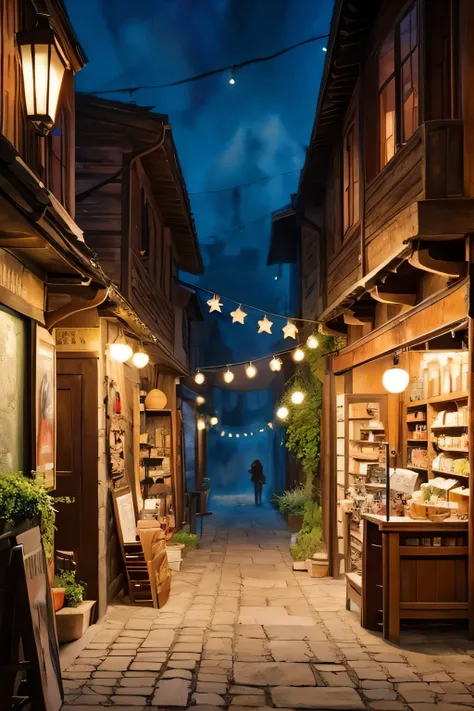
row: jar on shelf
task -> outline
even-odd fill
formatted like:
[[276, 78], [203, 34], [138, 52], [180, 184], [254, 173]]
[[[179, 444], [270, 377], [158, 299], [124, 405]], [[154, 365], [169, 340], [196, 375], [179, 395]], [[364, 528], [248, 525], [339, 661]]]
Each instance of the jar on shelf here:
[[440, 365], [437, 360], [433, 360], [428, 363], [429, 377], [429, 397], [435, 397], [440, 395]]
[[452, 387], [451, 374], [452, 358], [448, 357], [446, 362], [441, 368], [441, 394], [449, 394], [453, 389]]

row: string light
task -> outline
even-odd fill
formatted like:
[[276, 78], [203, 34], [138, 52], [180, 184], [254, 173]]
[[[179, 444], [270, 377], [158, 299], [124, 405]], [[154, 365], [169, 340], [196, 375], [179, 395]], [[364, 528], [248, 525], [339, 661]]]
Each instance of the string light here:
[[273, 424], [272, 422], [268, 422], [267, 425], [269, 429], [273, 429]]
[[244, 437], [247, 437], [249, 435], [246, 433], [244, 433]]
[[248, 368], [247, 366], [246, 373], [247, 377], [252, 379], [253, 378], [256, 376], [257, 372], [257, 368], [250, 362]]
[[291, 398], [292, 403], [297, 405], [301, 404], [304, 400], [306, 395], [302, 392], [300, 391], [296, 391], [292, 393]]
[[254, 436], [254, 433], [252, 432], [249, 434], [252, 436]]
[[198, 371], [195, 376], [194, 379], [196, 383], [196, 384], [201, 385], [205, 382], [205, 376], [202, 372]]
[[204, 405], [206, 401], [204, 397], [200, 395], [196, 397], [195, 401], [198, 406]]
[[231, 69], [231, 76], [229, 80], [229, 84], [234, 85], [235, 83], [235, 70], [233, 66]]
[[232, 438], [233, 434], [232, 436], [232, 433], [228, 433], [228, 437], [231, 438]]
[[275, 356], [273, 356], [273, 357], [269, 364], [270, 369], [274, 372], [278, 372], [280, 371], [282, 367], [282, 363], [281, 359], [280, 359]]
[[133, 364], [139, 369], [143, 368], [148, 364], [149, 360], [149, 356], [144, 350], [140, 349], [140, 350], [134, 353], [132, 359]]
[[299, 348], [295, 350], [293, 354], [293, 358], [295, 362], [301, 362], [304, 358], [305, 357], [304, 352], [302, 349]]
[[308, 348], [313, 349], [317, 348], [319, 344], [319, 342], [316, 336], [312, 335], [310, 335], [307, 340], [306, 344]]
[[285, 420], [287, 417], [289, 413], [288, 409], [286, 407], [282, 406], [283, 407], [278, 408], [277, 413], [276, 413], [278, 418], [282, 420]]
[[240, 436], [237, 432], [236, 437], [237, 438], [241, 437]]
[[221, 433], [221, 437], [224, 437], [225, 435], [225, 431], [222, 431]]
[[212, 416], [214, 417], [211, 417], [210, 422], [211, 426], [216, 426], [219, 422], [218, 418], [216, 416]]
[[234, 379], [234, 373], [228, 368], [226, 372], [224, 373], [223, 378], [226, 383], [230, 384]]
[[197, 422], [197, 427], [200, 432], [206, 428], [206, 424], [204, 420], [203, 419], [199, 419]]

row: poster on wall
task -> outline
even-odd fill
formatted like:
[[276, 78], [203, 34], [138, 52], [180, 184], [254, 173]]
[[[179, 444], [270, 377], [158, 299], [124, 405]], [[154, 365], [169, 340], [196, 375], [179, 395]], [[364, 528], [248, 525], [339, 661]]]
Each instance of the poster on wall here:
[[17, 543], [21, 546], [29, 607], [29, 612], [24, 617], [23, 622], [32, 632], [31, 645], [28, 634], [24, 640], [25, 651], [34, 664], [35, 672], [40, 677], [38, 685], [41, 689], [42, 703], [38, 708], [43, 707], [48, 711], [59, 711], [62, 705], [63, 694], [57, 637], [56, 632], [55, 621], [46, 563], [39, 527], [36, 527], [16, 536]]
[[54, 489], [56, 485], [56, 351], [54, 338], [44, 329], [38, 326], [36, 340], [36, 370], [35, 374], [36, 390], [36, 474], [43, 479], [44, 485], [47, 489]]
[[0, 307], [0, 455], [0, 472], [17, 472], [23, 470], [24, 397], [25, 377], [25, 322], [9, 310]]

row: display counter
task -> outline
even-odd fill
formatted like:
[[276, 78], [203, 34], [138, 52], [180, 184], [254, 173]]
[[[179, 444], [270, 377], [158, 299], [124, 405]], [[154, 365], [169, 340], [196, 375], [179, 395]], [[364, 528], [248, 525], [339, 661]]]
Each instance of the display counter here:
[[388, 520], [382, 515], [364, 514], [364, 525], [362, 567], [362, 626], [373, 631], [383, 631], [384, 639], [399, 645], [401, 620], [416, 619], [430, 619], [441, 620], [468, 619], [468, 523], [457, 518], [448, 518], [441, 523], [394, 516]]

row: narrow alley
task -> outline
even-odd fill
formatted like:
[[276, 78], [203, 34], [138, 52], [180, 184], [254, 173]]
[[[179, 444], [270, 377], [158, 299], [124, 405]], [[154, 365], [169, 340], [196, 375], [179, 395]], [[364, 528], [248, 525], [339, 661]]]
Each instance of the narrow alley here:
[[306, 572], [293, 572], [286, 524], [270, 506], [256, 512], [253, 507], [222, 509], [206, 523], [199, 549], [189, 552], [179, 573], [174, 573], [170, 600], [163, 609], [112, 605], [103, 623], [94, 627], [86, 645], [74, 661], [70, 655], [64, 669], [65, 710], [117, 705], [122, 708], [177, 707], [201, 711], [230, 706], [234, 710], [253, 708], [372, 709], [379, 711], [398, 711], [409, 707], [414, 711], [441, 711], [455, 711], [474, 705], [474, 644], [466, 642], [464, 634], [416, 631], [402, 633], [402, 645], [396, 648], [361, 627], [357, 613], [345, 610], [345, 582], [329, 578], [311, 579]]

